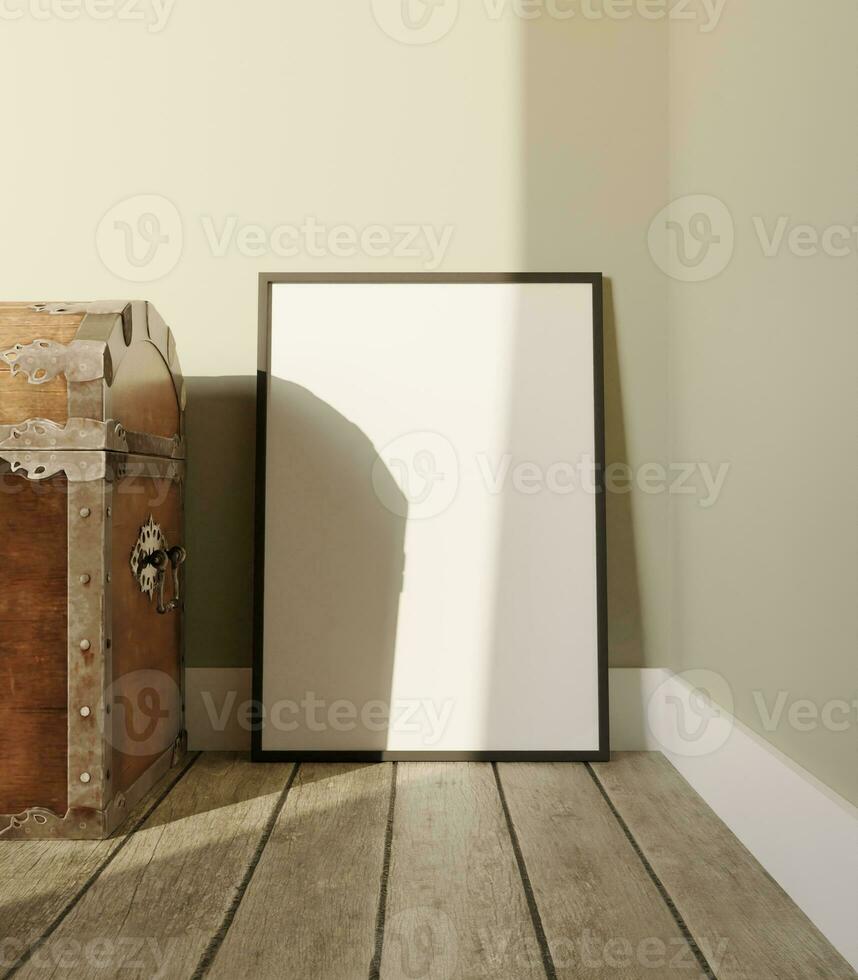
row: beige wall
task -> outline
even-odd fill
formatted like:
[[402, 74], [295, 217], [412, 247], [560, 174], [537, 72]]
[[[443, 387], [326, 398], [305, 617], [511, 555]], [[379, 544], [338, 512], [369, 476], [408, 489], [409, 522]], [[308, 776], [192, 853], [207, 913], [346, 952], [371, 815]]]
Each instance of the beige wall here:
[[[672, 459], [732, 464], [718, 505], [702, 511], [697, 499], [635, 492], [609, 498], [611, 663], [707, 667], [728, 679], [742, 719], [762, 731], [752, 690], [818, 702], [854, 696], [855, 594], [854, 448], [855, 258], [764, 258], [749, 222], [753, 215], [825, 224], [855, 221], [843, 208], [855, 199], [856, 9], [853, 0], [733, 0], [713, 22], [710, 4], [692, 4], [693, 21], [647, 20], [639, 3], [627, 19], [490, 16], [491, 2], [462, 1], [453, 29], [431, 45], [406, 45], [388, 36], [373, 18], [371, 0], [259, 0], [239, 6], [219, 0], [176, 0], [161, 27], [151, 0], [138, 4], [147, 21], [92, 17], [35, 19], [23, 2], [2, 7], [23, 14], [1, 24], [5, 138], [0, 160], [2, 298], [148, 297], [175, 328], [191, 392], [189, 663], [198, 666], [249, 664], [253, 401], [257, 272], [314, 269], [421, 270], [430, 258], [360, 253], [343, 258], [347, 237], [322, 254], [276, 255], [252, 228], [238, 247], [239, 227], [300, 225], [308, 216], [329, 228], [431, 224], [434, 235], [452, 235], [438, 267], [445, 270], [563, 269], [606, 273], [608, 458], [638, 465]], [[671, 196], [713, 194], [726, 201], [736, 223], [736, 255], [719, 277], [699, 283], [676, 282], [656, 268], [646, 245], [649, 221]], [[855, 716], [849, 733], [800, 732], [783, 721], [768, 738], [833, 786], [854, 798]], [[134, 227], [145, 212], [155, 213], [167, 238], [149, 266], [128, 265], [119, 221]]]
[[[844, 256], [794, 254], [786, 240], [776, 257], [766, 257], [753, 224], [756, 216], [770, 232], [784, 214], [792, 225], [855, 225], [858, 196], [855, 41], [858, 36], [858, 6], [851, 0], [820, 0], [816, 3], [757, 0], [730, 4], [717, 31], [708, 36], [677, 26], [671, 37], [671, 195], [709, 194], [725, 202], [735, 227], [735, 253], [719, 276], [699, 283], [675, 282], [671, 292], [672, 457], [730, 462], [732, 468], [718, 505], [704, 512], [691, 500], [672, 498], [674, 663], [677, 667], [704, 668], [722, 675], [731, 687], [738, 717], [836, 790], [858, 803], [858, 657], [858, 488], [856, 374], [858, 361], [856, 231]], [[780, 698], [784, 711], [766, 725]]]
[[[666, 193], [666, 24], [644, 21], [491, 19], [482, 2], [461, 3], [456, 26], [435, 44], [409, 46], [389, 37], [373, 18], [370, 2], [256, 0], [239, 6], [219, 0], [177, 0], [163, 30], [152, 32], [141, 22], [18, 18], [3, 25], [0, 86], [17, 98], [4, 100], [6, 144], [0, 158], [3, 194], [0, 258], [2, 297], [148, 297], [174, 327], [190, 384], [189, 662], [197, 667], [249, 663], [252, 403], [256, 352], [257, 272], [314, 269], [421, 270], [429, 257], [298, 255], [242, 254], [233, 237], [220, 256], [217, 240], [230, 221], [272, 228], [313, 218], [328, 228], [429, 224], [453, 234], [440, 269], [481, 271], [528, 269], [602, 271], [611, 278], [607, 330], [609, 454], [639, 461], [666, 456], [666, 281], [650, 262], [641, 230]], [[667, 501], [638, 495], [612, 498], [610, 510], [612, 657], [620, 665], [667, 661]], [[148, 268], [128, 266], [118, 221], [135, 223], [144, 211], [154, 211], [169, 238]], [[184, 247], [170, 269], [177, 237], [169, 203], [137, 200], [101, 219], [117, 203], [139, 195], [163, 195], [180, 214]], [[163, 273], [156, 281], [129, 282], [123, 277]], [[145, 259], [146, 243], [138, 241], [136, 257]]]

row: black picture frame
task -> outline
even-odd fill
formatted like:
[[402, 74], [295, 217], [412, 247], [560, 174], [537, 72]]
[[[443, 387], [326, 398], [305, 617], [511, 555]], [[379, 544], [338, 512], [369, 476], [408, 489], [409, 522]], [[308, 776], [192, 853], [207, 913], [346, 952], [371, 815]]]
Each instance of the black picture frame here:
[[[601, 273], [358, 273], [260, 273], [258, 280], [258, 324], [254, 540], [252, 700], [257, 708], [251, 730], [251, 757], [253, 762], [380, 762], [384, 761], [575, 762], [608, 761], [610, 757], [607, 591], [607, 564], [603, 312], [603, 277]], [[264, 750], [262, 744], [263, 675], [266, 493], [267, 409], [270, 370], [272, 286], [282, 284], [433, 284], [571, 283], [592, 285], [593, 359], [596, 549], [597, 651], [599, 744], [596, 750], [553, 751], [477, 751], [449, 752]]]

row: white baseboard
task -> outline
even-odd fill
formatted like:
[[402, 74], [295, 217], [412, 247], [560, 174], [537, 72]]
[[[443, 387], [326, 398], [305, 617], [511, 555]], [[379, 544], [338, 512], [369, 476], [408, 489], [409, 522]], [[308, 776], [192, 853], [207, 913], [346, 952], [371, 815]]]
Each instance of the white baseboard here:
[[[612, 694], [617, 691], [611, 714], [619, 707], [630, 712], [628, 719], [618, 720], [618, 737], [614, 748], [660, 749], [675, 767], [852, 966], [858, 970], [858, 810], [730, 714], [719, 709], [706, 719], [705, 735], [696, 742], [678, 736], [678, 721], [700, 719], [700, 691], [670, 670], [612, 670]], [[640, 694], [636, 710], [634, 702], [635, 686]]]
[[[691, 701], [696, 690], [682, 678], [663, 668], [616, 668], [610, 670], [611, 745], [615, 751], [661, 751], [854, 968], [858, 969], [858, 933], [854, 927], [858, 902], [858, 810], [725, 711], [718, 711], [706, 720], [705, 738], [686, 742], [677, 736], [677, 717], [699, 718], [700, 703]], [[186, 671], [186, 707], [190, 749], [248, 751], [250, 746], [249, 729], [239, 721], [239, 710], [246, 711], [251, 697], [251, 670], [247, 668], [193, 668]]]

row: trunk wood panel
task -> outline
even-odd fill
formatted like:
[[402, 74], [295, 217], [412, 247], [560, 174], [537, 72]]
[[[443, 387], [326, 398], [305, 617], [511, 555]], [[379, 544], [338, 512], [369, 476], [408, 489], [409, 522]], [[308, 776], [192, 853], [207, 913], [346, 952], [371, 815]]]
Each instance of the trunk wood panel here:
[[[43, 385], [31, 385], [23, 374], [13, 378], [8, 364], [0, 360], [0, 424], [14, 424], [29, 418], [47, 418], [63, 424], [68, 418], [67, 382], [62, 374]], [[26, 345], [38, 339], [47, 339], [67, 344], [74, 340], [84, 314], [53, 315], [34, 311], [26, 304], [0, 304], [0, 350], [5, 350], [19, 343]]]
[[[141, 527], [151, 515], [161, 527], [170, 546], [182, 543], [182, 499], [180, 485], [165, 479], [127, 477], [115, 483], [112, 510], [111, 574], [112, 604], [112, 669], [114, 687], [119, 678], [140, 671], [152, 673], [140, 675], [142, 682], [129, 685], [130, 706], [123, 712], [114, 711], [113, 790], [125, 791], [170, 744], [161, 734], [173, 732], [172, 739], [179, 733], [179, 719], [176, 715], [160, 726], [154, 743], [146, 735], [155, 713], [164, 710], [175, 712], [172, 705], [152, 702], [148, 690], [167, 691], [180, 688], [181, 617], [178, 611], [159, 616], [155, 600], [140, 592], [130, 567], [130, 557]], [[166, 597], [172, 596], [172, 580], [168, 572]]]
[[46, 807], [61, 815], [67, 810], [67, 483], [64, 475], [38, 483], [5, 474], [0, 483], [0, 584], [0, 731], [5, 732], [0, 780], [0, 813], [17, 813], [34, 806]]

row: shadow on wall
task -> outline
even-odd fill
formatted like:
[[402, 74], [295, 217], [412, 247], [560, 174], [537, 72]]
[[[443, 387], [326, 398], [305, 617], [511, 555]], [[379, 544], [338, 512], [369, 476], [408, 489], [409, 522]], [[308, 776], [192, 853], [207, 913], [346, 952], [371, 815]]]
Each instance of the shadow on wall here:
[[[635, 667], [643, 663], [643, 632], [637, 556], [634, 535], [634, 523], [631, 493], [608, 493], [606, 503], [609, 664], [613, 667]], [[617, 328], [611, 280], [604, 278], [603, 309], [604, 375], [606, 465], [629, 465], [625, 424], [625, 416], [619, 364]]]
[[188, 552], [186, 608], [186, 662], [188, 667], [250, 667], [252, 655], [253, 591], [253, 526], [256, 384], [256, 376], [186, 377], [188, 401], [185, 419], [188, 454], [186, 497], [186, 536]]
[[[301, 385], [272, 377], [269, 401], [269, 438], [280, 441], [279, 451], [269, 456], [266, 550], [277, 558], [266, 563], [266, 635], [265, 686], [284, 699], [312, 694], [327, 705], [326, 714], [311, 716], [304, 706], [297, 715], [290, 708], [283, 720], [295, 730], [279, 730], [273, 718], [265, 726], [263, 748], [382, 751], [388, 746], [386, 707], [391, 701], [396, 633], [403, 574], [407, 501], [367, 436], [357, 426]], [[375, 707], [372, 718], [363, 716], [369, 705]], [[277, 507], [271, 507], [272, 494], [277, 493]]]
[[[276, 684], [279, 692], [311, 690], [329, 703], [344, 697], [359, 704], [390, 701], [395, 639], [404, 557], [405, 517], [407, 502], [387, 469], [375, 467], [376, 489], [370, 479], [378, 455], [372, 443], [357, 427], [306, 389], [280, 379], [272, 379], [272, 427], [289, 447], [277, 457], [279, 471], [271, 477], [283, 503], [268, 520], [267, 540], [281, 551], [281, 559], [269, 567], [267, 614], [285, 653], [288, 648], [290, 677]], [[188, 378], [187, 438], [189, 447], [186, 530], [189, 555], [186, 606], [188, 667], [250, 667], [252, 659], [254, 500], [256, 377], [238, 377]], [[386, 729], [361, 740], [369, 750], [386, 748]], [[391, 508], [380, 505], [379, 495]]]

